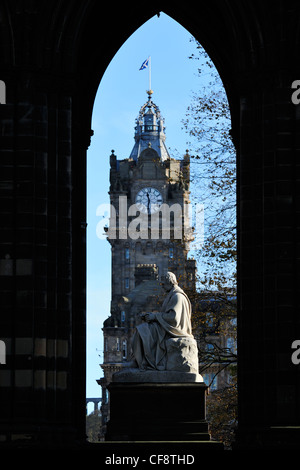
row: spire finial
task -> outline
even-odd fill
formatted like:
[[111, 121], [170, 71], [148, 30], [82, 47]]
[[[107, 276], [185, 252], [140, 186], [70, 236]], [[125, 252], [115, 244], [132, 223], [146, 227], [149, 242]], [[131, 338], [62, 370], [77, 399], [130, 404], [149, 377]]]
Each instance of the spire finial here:
[[146, 91], [148, 95], [148, 96], [150, 100], [152, 93], [153, 95], [153, 90], [149, 89], [151, 90], [148, 90]]

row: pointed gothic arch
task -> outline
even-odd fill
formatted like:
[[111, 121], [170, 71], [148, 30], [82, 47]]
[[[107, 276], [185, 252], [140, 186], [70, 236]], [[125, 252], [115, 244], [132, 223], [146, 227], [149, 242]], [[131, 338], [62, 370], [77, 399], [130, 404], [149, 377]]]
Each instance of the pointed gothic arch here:
[[[86, 150], [90, 142], [93, 104], [100, 80], [111, 58], [133, 31], [158, 11], [155, 6], [141, 5], [128, 18], [128, 4], [104, 5], [96, 1], [30, 1], [1, 3], [1, 78], [6, 84], [6, 105], [1, 105], [1, 176], [6, 178], [1, 188], [3, 197], [2, 218], [6, 226], [1, 232], [1, 257], [8, 253], [12, 262], [12, 282], [6, 276], [1, 284], [2, 296], [1, 334], [7, 347], [6, 371], [1, 371], [1, 442], [10, 443], [12, 436], [26, 437], [28, 445], [39, 440], [72, 442], [85, 441], [85, 240]], [[298, 430], [300, 416], [299, 379], [290, 361], [291, 345], [299, 331], [299, 318], [298, 205], [299, 137], [297, 108], [291, 103], [291, 83], [300, 77], [299, 54], [299, 1], [276, 2], [211, 0], [196, 7], [176, 2], [163, 11], [184, 26], [205, 48], [217, 68], [225, 87], [231, 111], [233, 137], [237, 151], [238, 175], [238, 199], [239, 371], [239, 429], [238, 446], [243, 447], [283, 448], [288, 445], [297, 448]], [[17, 282], [16, 259], [32, 260], [35, 267]], [[26, 216], [22, 204], [16, 204], [24, 199], [28, 202]]]

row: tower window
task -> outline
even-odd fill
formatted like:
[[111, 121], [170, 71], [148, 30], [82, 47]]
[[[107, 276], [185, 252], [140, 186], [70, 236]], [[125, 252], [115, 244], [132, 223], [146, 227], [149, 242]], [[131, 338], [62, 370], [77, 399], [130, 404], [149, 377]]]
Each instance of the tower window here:
[[212, 313], [207, 313], [206, 317], [206, 321], [207, 327], [213, 327], [214, 325], [214, 318]]
[[128, 260], [129, 260], [130, 256], [130, 253], [129, 248], [125, 248], [125, 259]]
[[174, 250], [172, 246], [170, 249], [169, 247], [169, 258], [173, 258], [174, 256]]
[[236, 343], [234, 339], [235, 338], [229, 337], [226, 340], [226, 346], [232, 353], [236, 353]]
[[145, 116], [145, 129], [146, 133], [148, 131], [152, 131], [153, 129], [153, 119], [152, 115], [147, 115], [149, 116]]
[[205, 350], [209, 352], [209, 351], [213, 351], [214, 349], [214, 344], [212, 343], [206, 343], [205, 348]]
[[120, 349], [120, 338], [117, 338], [117, 350], [119, 353]]
[[123, 355], [123, 359], [126, 359], [127, 357], [127, 340], [123, 340], [123, 352], [122, 350]]
[[121, 322], [124, 323], [125, 321], [125, 312], [123, 309], [121, 312]]
[[129, 278], [125, 278], [125, 288], [128, 289], [129, 287]]
[[205, 383], [209, 386], [212, 391], [217, 389], [217, 378], [216, 374], [212, 373], [205, 373], [207, 374], [203, 374], [203, 378]]

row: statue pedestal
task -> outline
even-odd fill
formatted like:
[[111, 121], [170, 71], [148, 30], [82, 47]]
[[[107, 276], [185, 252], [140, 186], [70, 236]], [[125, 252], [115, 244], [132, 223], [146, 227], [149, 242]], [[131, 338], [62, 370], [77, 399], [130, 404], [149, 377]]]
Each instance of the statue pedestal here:
[[201, 375], [188, 373], [149, 371], [137, 371], [133, 372], [125, 369], [115, 375], [113, 381], [108, 387], [110, 394], [110, 420], [107, 425], [106, 441], [166, 441], [170, 442], [179, 441], [211, 441], [208, 432], [208, 425], [205, 418], [205, 398], [207, 386], [203, 383]]

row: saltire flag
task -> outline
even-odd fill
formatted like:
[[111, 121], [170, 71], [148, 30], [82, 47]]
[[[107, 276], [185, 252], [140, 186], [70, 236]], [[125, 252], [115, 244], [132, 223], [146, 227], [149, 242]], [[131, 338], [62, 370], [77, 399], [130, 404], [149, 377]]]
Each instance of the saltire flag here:
[[142, 70], [148, 67], [149, 63], [149, 58], [145, 60], [142, 64], [139, 70]]

